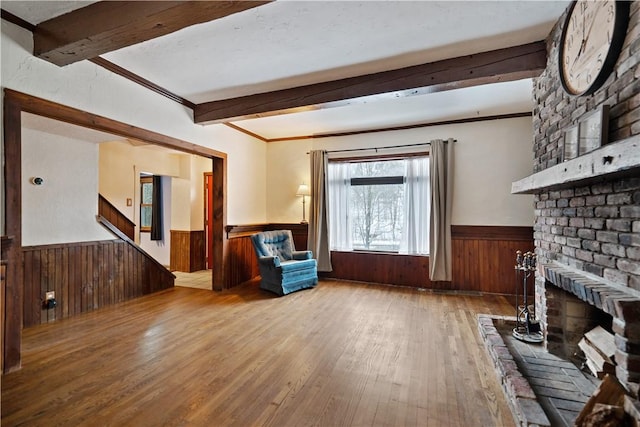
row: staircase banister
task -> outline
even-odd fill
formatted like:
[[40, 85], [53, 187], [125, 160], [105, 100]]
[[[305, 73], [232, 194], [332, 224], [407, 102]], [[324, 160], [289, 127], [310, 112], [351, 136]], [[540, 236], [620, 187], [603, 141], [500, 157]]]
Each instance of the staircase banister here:
[[154, 264], [162, 270], [176, 279], [176, 276], [163, 265], [160, 263], [120, 230], [105, 218], [101, 215], [97, 215], [96, 218], [98, 222], [106, 228], [117, 237], [124, 241], [133, 247], [147, 258]]
[[131, 226], [135, 228], [136, 226], [135, 222], [130, 219], [125, 215], [115, 206], [107, 199], [101, 194], [98, 194], [100, 202], [101, 201], [102, 201], [108, 205], [121, 215], [122, 219], [123, 219], [128, 222]]

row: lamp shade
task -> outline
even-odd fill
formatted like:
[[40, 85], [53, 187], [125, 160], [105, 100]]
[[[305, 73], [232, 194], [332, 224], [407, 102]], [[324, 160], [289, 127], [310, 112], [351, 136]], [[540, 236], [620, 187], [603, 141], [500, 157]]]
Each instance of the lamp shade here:
[[310, 195], [310, 191], [309, 187], [305, 184], [300, 184], [296, 192], [296, 196], [308, 196]]

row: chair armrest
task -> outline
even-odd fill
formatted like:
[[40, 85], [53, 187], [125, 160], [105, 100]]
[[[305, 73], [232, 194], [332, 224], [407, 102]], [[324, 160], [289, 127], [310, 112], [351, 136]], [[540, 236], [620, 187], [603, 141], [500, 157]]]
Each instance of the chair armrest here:
[[292, 254], [292, 259], [297, 260], [301, 260], [312, 259], [312, 252], [310, 251], [293, 251]]
[[259, 264], [268, 267], [278, 267], [281, 265], [280, 260], [278, 256], [263, 256], [258, 259]]

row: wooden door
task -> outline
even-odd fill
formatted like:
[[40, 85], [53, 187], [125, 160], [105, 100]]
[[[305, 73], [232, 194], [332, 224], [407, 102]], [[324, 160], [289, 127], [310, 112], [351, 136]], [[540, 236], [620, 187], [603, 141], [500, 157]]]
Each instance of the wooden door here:
[[205, 223], [205, 237], [206, 265], [207, 269], [213, 269], [213, 254], [211, 250], [213, 238], [213, 229], [210, 224], [213, 224], [213, 174], [210, 172], [204, 172], [205, 213], [204, 219]]

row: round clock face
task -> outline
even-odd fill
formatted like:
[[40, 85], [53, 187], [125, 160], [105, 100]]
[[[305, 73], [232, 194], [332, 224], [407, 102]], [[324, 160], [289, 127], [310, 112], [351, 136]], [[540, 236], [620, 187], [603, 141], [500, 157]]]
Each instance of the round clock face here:
[[589, 0], [581, 0], [573, 3], [566, 19], [560, 44], [560, 54], [559, 59], [560, 76], [564, 89], [569, 93], [575, 95], [584, 95], [592, 93], [602, 85], [612, 71], [622, 46], [628, 23], [629, 4], [625, 1], [601, 0], [597, 1]]

